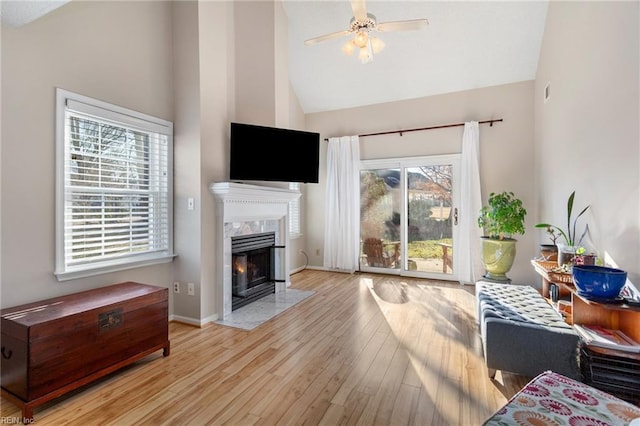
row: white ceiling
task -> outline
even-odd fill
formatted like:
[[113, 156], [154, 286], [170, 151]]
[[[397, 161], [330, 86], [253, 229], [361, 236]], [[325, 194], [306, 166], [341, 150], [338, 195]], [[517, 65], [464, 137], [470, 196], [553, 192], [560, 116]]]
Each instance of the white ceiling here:
[[[429, 22], [427, 29], [418, 31], [381, 33], [376, 34], [387, 45], [370, 63], [362, 64], [355, 55], [349, 58], [340, 49], [348, 37], [336, 39], [305, 47], [304, 40], [347, 29], [353, 14], [349, 0], [282, 0], [289, 22], [289, 77], [304, 112], [309, 113], [347, 108], [421, 97], [534, 79], [545, 22], [548, 0], [506, 1], [435, 1], [369, 0], [366, 4], [367, 12], [374, 14], [379, 22], [427, 18]], [[70, 0], [38, 1], [19, 1], [1, 0], [2, 25], [22, 26], [64, 4]]]
[[0, 13], [2, 25], [7, 25], [13, 27], [18, 27], [26, 24], [69, 2], [71, 0], [40, 0], [36, 1], [16, 0], [0, 0]]
[[309, 46], [304, 45], [304, 40], [347, 29], [353, 13], [348, 0], [285, 0], [283, 4], [289, 20], [289, 78], [305, 113], [319, 112], [434, 95], [534, 79], [536, 72], [548, 1], [428, 1], [368, 0], [367, 12], [374, 14], [379, 22], [426, 18], [430, 23], [426, 30], [375, 34], [385, 42], [385, 47], [370, 63], [361, 64], [356, 55], [350, 57], [342, 53], [341, 47], [349, 37], [332, 40]]

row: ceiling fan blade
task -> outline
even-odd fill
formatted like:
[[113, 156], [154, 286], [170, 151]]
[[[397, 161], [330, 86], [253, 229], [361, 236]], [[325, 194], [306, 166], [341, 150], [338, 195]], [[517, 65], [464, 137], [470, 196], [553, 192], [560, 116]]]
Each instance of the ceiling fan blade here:
[[361, 22], [364, 22], [367, 18], [367, 13], [365, 4], [365, 0], [351, 0], [351, 5], [355, 19]]
[[328, 40], [329, 40], [342, 37], [351, 34], [351, 31], [345, 30], [337, 32], [336, 32], [317, 37], [310, 39], [307, 40], [303, 43], [306, 45], [311, 45]]
[[376, 29], [381, 32], [402, 31], [407, 31], [418, 30], [426, 28], [429, 24], [427, 19], [419, 19], [417, 20], [412, 20], [398, 21], [379, 23], [377, 24]]

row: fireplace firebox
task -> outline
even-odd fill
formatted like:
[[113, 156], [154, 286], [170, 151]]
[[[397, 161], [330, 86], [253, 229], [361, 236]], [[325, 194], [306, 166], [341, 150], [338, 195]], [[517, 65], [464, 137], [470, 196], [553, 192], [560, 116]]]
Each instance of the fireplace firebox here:
[[231, 237], [232, 265], [232, 310], [235, 310], [267, 295], [275, 292], [275, 283], [285, 281], [277, 278], [278, 250], [284, 249], [284, 246], [276, 246], [275, 232], [269, 232], [242, 236]]

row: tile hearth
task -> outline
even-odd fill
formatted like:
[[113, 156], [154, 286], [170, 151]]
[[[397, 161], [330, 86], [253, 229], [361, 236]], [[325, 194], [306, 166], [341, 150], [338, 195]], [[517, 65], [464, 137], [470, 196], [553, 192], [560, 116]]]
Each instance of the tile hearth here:
[[301, 302], [314, 294], [315, 292], [288, 288], [286, 291], [274, 293], [257, 300], [250, 304], [233, 311], [224, 318], [213, 323], [247, 330], [251, 330], [270, 320], [279, 314]]

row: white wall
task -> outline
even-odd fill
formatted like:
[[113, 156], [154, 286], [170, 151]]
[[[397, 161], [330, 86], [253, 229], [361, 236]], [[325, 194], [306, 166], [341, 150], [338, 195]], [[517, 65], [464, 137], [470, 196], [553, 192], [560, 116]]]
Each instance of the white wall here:
[[55, 217], [55, 164], [54, 147], [55, 88], [59, 87], [168, 120], [173, 121], [171, 6], [168, 2], [82, 2], [74, 1], [27, 25], [18, 28], [2, 27], [2, 131], [2, 192], [2, 232], [1, 305], [6, 307], [129, 280], [168, 287], [172, 279], [172, 263], [58, 283], [54, 275]]
[[[202, 235], [201, 230], [203, 200], [200, 195], [201, 145], [200, 59], [199, 52], [200, 38], [198, 20], [199, 13], [197, 1], [174, 2], [172, 6], [174, 59], [173, 63], [174, 75], [173, 85], [175, 104], [174, 127], [174, 243], [177, 256], [174, 261], [173, 270], [173, 280], [181, 284], [181, 292], [173, 295], [173, 313], [178, 319], [195, 321], [201, 317], [200, 297], [187, 296], [187, 283], [193, 283], [198, 286], [197, 294], [200, 295], [200, 287], [202, 263], [201, 254]], [[194, 198], [194, 210], [187, 210], [188, 198]]]
[[216, 212], [214, 199], [209, 190], [211, 182], [225, 180], [227, 176], [226, 170], [229, 160], [225, 155], [228, 151], [229, 122], [234, 112], [235, 102], [234, 84], [236, 67], [234, 61], [237, 45], [233, 37], [233, 23], [234, 9], [232, 2], [199, 2], [200, 54], [200, 104], [201, 140], [201, 167], [199, 183], [199, 197], [201, 201], [201, 278], [200, 286], [201, 312], [200, 318], [211, 318], [215, 313], [215, 288], [217, 277], [214, 260], [223, 253], [216, 253]]
[[236, 84], [235, 90], [236, 96], [236, 103], [235, 119], [241, 122], [269, 126], [274, 126], [276, 118], [276, 104], [275, 75], [276, 47], [274, 2], [269, 1], [243, 1], [234, 3], [234, 36], [236, 40], [235, 60]]
[[[526, 218], [526, 234], [515, 237], [519, 240], [515, 263], [508, 275], [514, 282], [540, 285], [530, 265], [530, 259], [536, 255], [537, 245], [537, 235], [534, 229], [535, 203], [536, 198], [533, 189], [535, 171], [533, 161], [533, 81], [504, 85], [410, 100], [322, 113], [308, 114], [306, 120], [308, 130], [321, 132], [322, 138], [392, 130], [416, 128], [474, 120], [479, 121], [501, 117], [505, 122], [480, 126], [480, 145], [481, 179], [483, 201], [487, 199], [490, 192], [513, 191], [523, 202], [529, 213]], [[460, 153], [463, 127], [455, 127], [428, 131], [360, 138], [361, 159], [372, 159]], [[310, 263], [315, 266], [322, 266], [324, 237], [324, 187], [326, 164], [322, 163], [320, 171], [321, 184], [309, 187], [307, 205], [307, 247], [310, 252]], [[326, 158], [326, 142], [322, 146], [321, 159]]]
[[[550, 2], [535, 84], [535, 128], [537, 187], [539, 214], [535, 220], [554, 223], [566, 228], [566, 203], [570, 192], [576, 191], [575, 209], [591, 205], [583, 223], [588, 223], [593, 235], [593, 240], [601, 254], [608, 254], [620, 268], [626, 270], [634, 283], [640, 283], [640, 74], [639, 64], [640, 44], [640, 3], [635, 2]], [[550, 98], [544, 103], [543, 90], [550, 82]]]

